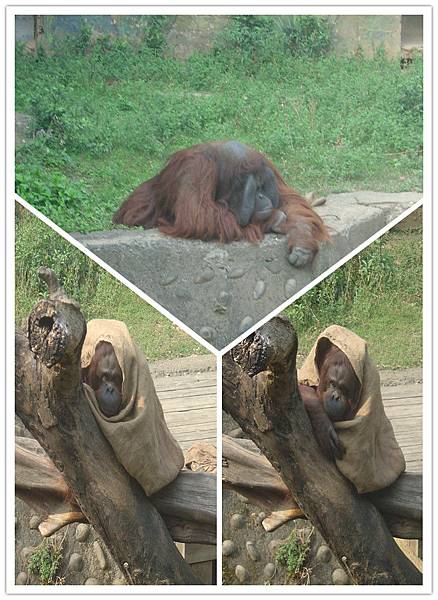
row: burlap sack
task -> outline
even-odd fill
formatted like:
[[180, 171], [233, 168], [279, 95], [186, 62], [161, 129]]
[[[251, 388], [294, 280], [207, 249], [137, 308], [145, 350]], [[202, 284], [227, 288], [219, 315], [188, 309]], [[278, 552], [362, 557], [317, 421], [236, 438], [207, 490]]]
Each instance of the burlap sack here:
[[392, 484], [406, 468], [404, 457], [395, 437], [392, 426], [385, 414], [381, 394], [379, 372], [368, 354], [366, 342], [354, 333], [343, 327], [334, 324], [321, 333], [298, 373], [299, 383], [316, 386], [319, 382], [319, 375], [315, 361], [316, 350], [321, 338], [327, 338], [346, 354], [361, 384], [361, 390], [358, 412], [353, 420], [333, 424], [346, 450], [344, 458], [336, 461], [337, 467], [355, 486], [359, 493], [372, 492], [386, 487]]
[[93, 413], [104, 435], [111, 445], [118, 459], [130, 475], [138, 481], [148, 496], [157, 492], [175, 479], [184, 463], [183, 452], [167, 427], [162, 408], [157, 396], [146, 358], [132, 339], [125, 324], [115, 320], [92, 320], [87, 325], [87, 333], [82, 350], [81, 365], [86, 368], [90, 363], [98, 342], [106, 341], [112, 344], [123, 375], [122, 394], [123, 398], [121, 410], [116, 416], [106, 417], [99, 409], [94, 392], [88, 385], [84, 385], [85, 393]]

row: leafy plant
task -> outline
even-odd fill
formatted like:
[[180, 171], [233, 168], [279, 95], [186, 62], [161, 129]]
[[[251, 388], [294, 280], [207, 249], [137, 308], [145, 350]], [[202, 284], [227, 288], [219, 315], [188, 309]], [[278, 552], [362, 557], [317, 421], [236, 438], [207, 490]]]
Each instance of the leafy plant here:
[[287, 47], [294, 56], [309, 57], [315, 58], [323, 56], [329, 51], [331, 45], [332, 33], [328, 18], [323, 16], [303, 15], [291, 15], [286, 17], [278, 17], [276, 22], [285, 35]]
[[295, 531], [292, 532], [287, 541], [278, 548], [275, 559], [278, 564], [286, 568], [288, 574], [292, 577], [296, 577], [302, 570], [305, 564], [306, 558], [310, 549], [310, 545], [308, 540], [304, 541], [298, 537]]
[[41, 582], [45, 585], [58, 583], [61, 581], [57, 577], [58, 570], [60, 566], [63, 557], [62, 552], [62, 544], [46, 539], [43, 540], [43, 541], [29, 557], [28, 567], [30, 572], [38, 576]]
[[[155, 174], [173, 151], [207, 140], [237, 138], [264, 152], [277, 164], [287, 182], [300, 191], [322, 193], [361, 189], [405, 191], [422, 188], [422, 67], [420, 58], [402, 70], [399, 63], [380, 55], [373, 59], [324, 55], [324, 50], [330, 24], [321, 17], [275, 17], [244, 15], [231, 18], [213, 53], [195, 53], [184, 62], [157, 51], [155, 42], [129, 43], [126, 39], [98, 37], [84, 53], [72, 48], [72, 41], [59, 39], [53, 52], [36, 58], [19, 47], [16, 52], [16, 110], [31, 115], [33, 139], [17, 150], [19, 194], [42, 210], [50, 210], [50, 217], [70, 232], [111, 228], [111, 215], [134, 186]], [[170, 21], [150, 20], [151, 28], [166, 30]], [[59, 173], [66, 177], [72, 186], [58, 178]], [[292, 40], [295, 51], [286, 45]]]

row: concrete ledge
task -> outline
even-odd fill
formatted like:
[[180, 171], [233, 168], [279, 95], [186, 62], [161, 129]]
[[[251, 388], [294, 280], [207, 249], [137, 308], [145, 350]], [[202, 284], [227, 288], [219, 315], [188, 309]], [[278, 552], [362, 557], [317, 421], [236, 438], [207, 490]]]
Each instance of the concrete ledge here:
[[115, 230], [90, 234], [74, 234], [75, 238], [139, 288], [150, 296], [218, 349], [224, 347], [274, 309], [420, 199], [421, 193], [383, 193], [363, 191], [329, 195], [326, 204], [317, 209], [332, 232], [332, 241], [322, 247], [310, 269], [300, 270], [292, 267], [287, 260], [285, 236], [269, 234], [259, 246], [238, 242], [222, 245], [218, 243], [187, 240], [177, 240], [164, 236], [156, 230]]

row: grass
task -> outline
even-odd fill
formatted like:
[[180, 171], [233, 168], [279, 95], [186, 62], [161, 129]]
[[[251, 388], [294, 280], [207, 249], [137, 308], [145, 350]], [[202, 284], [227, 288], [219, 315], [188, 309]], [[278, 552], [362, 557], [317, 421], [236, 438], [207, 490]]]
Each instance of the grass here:
[[[422, 190], [422, 64], [419, 58], [403, 71], [398, 61], [386, 59], [380, 52], [373, 60], [361, 57], [339, 58], [321, 53], [316, 57], [305, 51], [298, 52], [297, 38], [289, 38], [289, 45], [258, 23], [244, 21], [219, 47], [206, 54], [195, 54], [185, 61], [179, 61], [145, 45], [134, 47], [121, 40], [63, 40], [50, 55], [41, 52], [35, 57], [18, 47], [16, 57], [16, 110], [32, 116], [32, 139], [17, 150], [17, 192], [68, 231], [88, 231], [111, 228], [111, 215], [133, 188], [159, 171], [166, 157], [178, 149], [208, 140], [239, 139], [267, 154], [278, 166], [287, 181], [303, 193], [313, 190], [320, 194], [362, 189], [390, 191]], [[326, 38], [322, 35], [321, 49], [325, 48]]]
[[380, 369], [397, 369], [422, 366], [422, 230], [392, 230], [355, 257], [284, 311], [295, 327], [299, 341], [298, 365], [300, 366], [310, 350], [318, 334], [329, 325], [338, 324], [350, 329], [368, 341], [370, 355]]
[[80, 302], [82, 311], [87, 321], [94, 318], [121, 320], [125, 322], [134, 338], [149, 360], [180, 357], [207, 352], [204, 348], [143, 300], [44, 224], [17, 204], [16, 229], [16, 322], [19, 326], [40, 297], [47, 297], [47, 288], [37, 277], [38, 266], [48, 266], [54, 270], [68, 294]]

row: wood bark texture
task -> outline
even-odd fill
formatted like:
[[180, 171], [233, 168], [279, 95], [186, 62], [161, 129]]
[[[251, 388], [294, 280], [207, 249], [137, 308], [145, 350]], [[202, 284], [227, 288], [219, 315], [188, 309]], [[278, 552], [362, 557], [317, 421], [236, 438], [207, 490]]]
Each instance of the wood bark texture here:
[[140, 486], [120, 465], [111, 447], [102, 434], [83, 394], [80, 373], [80, 355], [86, 331], [86, 323], [77, 303], [70, 299], [60, 287], [55, 275], [50, 269], [39, 268], [39, 276], [47, 283], [50, 298], [39, 301], [29, 315], [27, 336], [23, 331], [16, 331], [16, 412], [32, 435], [41, 445], [62, 475], [83, 515], [94, 527], [130, 584], [200, 584], [199, 580], [178, 552], [167, 528], [157, 510]]
[[223, 407], [234, 419], [258, 447], [278, 473], [305, 515], [319, 531], [355, 584], [370, 585], [394, 584], [419, 585], [423, 582], [421, 573], [406, 557], [396, 544], [381, 514], [367, 497], [358, 495], [352, 485], [321, 452], [312, 432], [310, 423], [298, 392], [296, 366], [297, 338], [291, 323], [285, 317], [275, 317], [225, 355], [223, 361]]

